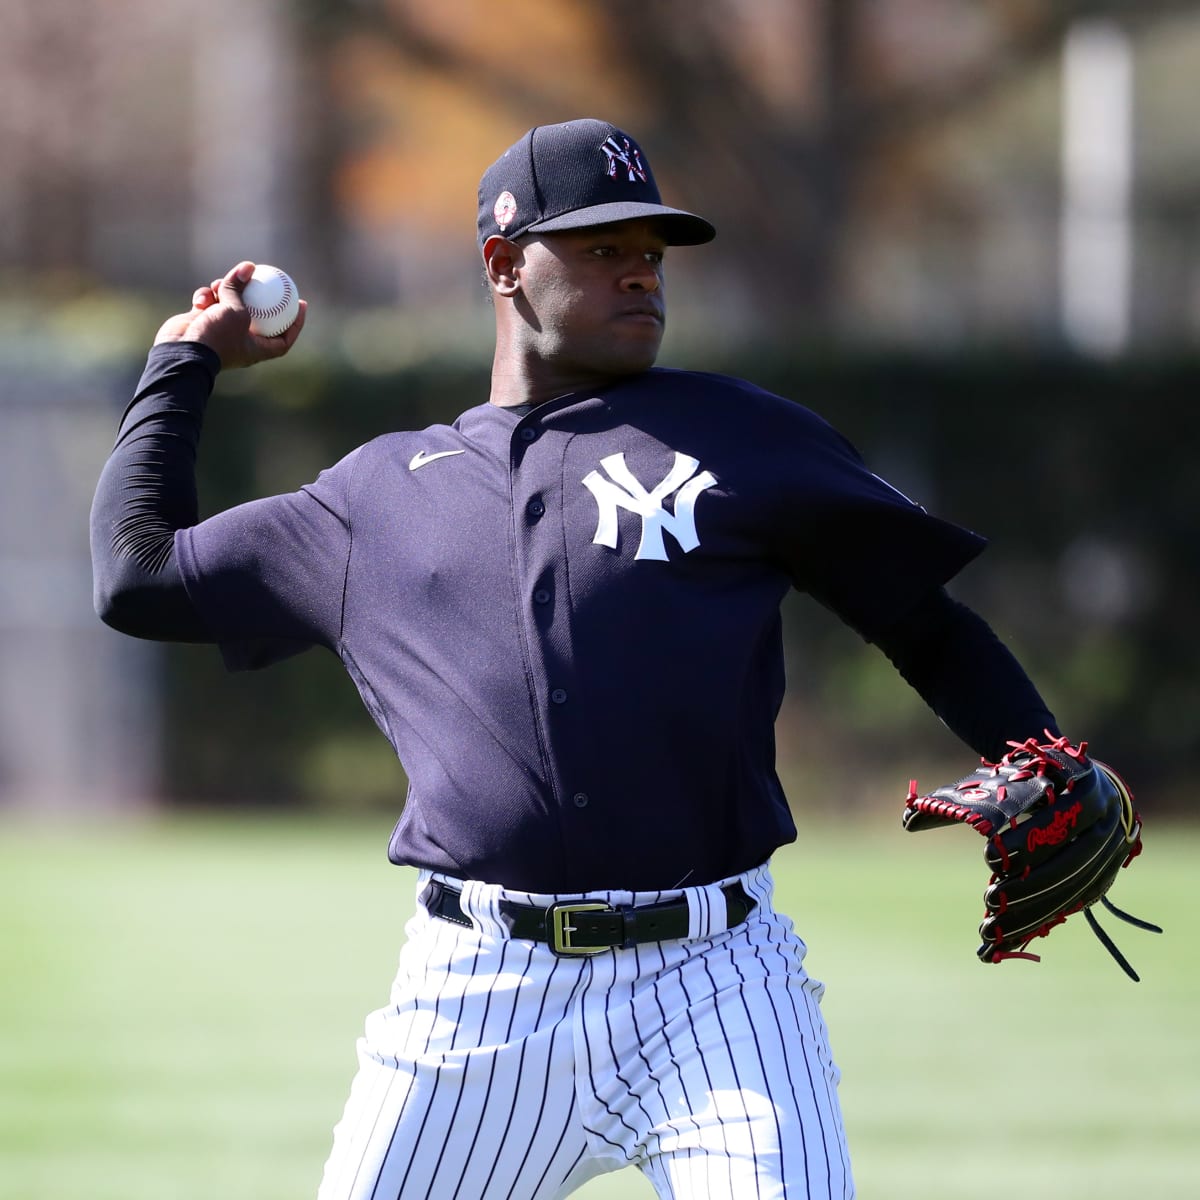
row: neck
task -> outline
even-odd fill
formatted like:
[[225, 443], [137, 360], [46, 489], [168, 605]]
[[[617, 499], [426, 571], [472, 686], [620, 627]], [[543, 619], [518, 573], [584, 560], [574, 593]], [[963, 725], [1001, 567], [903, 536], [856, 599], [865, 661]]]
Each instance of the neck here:
[[499, 407], [514, 407], [526, 404], [539, 404], [564, 393], [565, 389], [561, 390], [539, 384], [522, 371], [514, 371], [510, 364], [493, 363], [489, 403]]
[[559, 397], [573, 393], [594, 390], [611, 385], [617, 377], [593, 371], [560, 369], [543, 360], [527, 361], [513, 359], [498, 352], [493, 362], [489, 403], [501, 407], [513, 407], [527, 404], [538, 405]]

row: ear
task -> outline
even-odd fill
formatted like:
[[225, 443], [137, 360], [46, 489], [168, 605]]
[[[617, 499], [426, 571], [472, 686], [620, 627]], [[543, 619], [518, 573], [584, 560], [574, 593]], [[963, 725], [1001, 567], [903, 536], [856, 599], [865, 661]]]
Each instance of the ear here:
[[486, 239], [482, 252], [486, 274], [495, 292], [500, 295], [510, 297], [521, 291], [517, 272], [524, 264], [524, 257], [522, 249], [517, 243], [500, 235], [492, 235]]

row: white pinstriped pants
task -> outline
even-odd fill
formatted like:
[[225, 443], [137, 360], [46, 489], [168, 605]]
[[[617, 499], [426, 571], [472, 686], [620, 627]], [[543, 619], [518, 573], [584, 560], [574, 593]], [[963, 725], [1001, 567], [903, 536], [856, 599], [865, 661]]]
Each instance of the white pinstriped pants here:
[[[319, 1200], [557, 1200], [596, 1175], [636, 1163], [662, 1197], [674, 1200], [851, 1200], [854, 1193], [837, 1090], [838, 1077], [818, 1004], [824, 987], [803, 971], [804, 947], [789, 919], [773, 910], [770, 870], [765, 866], [736, 877], [759, 903], [742, 925], [727, 931], [721, 884], [661, 893], [595, 892], [582, 897], [617, 904], [645, 904], [686, 895], [691, 913], [690, 938], [574, 958], [558, 958], [544, 945], [509, 938], [496, 903], [502, 898], [543, 906], [572, 897], [530, 894], [468, 880], [460, 902], [471, 929], [431, 917], [418, 903], [388, 1007], [369, 1015], [358, 1049], [359, 1069], [325, 1169]], [[418, 897], [432, 875], [419, 874]]]

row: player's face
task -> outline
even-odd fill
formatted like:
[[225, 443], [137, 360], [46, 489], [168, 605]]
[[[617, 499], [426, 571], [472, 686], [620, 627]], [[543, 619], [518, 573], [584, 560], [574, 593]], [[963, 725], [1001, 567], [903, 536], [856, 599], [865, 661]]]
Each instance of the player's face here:
[[663, 261], [666, 243], [653, 220], [635, 220], [584, 229], [528, 236], [520, 241], [525, 257], [520, 273], [522, 299], [533, 350], [539, 359], [566, 374], [611, 376], [643, 372], [655, 363], [665, 327]]

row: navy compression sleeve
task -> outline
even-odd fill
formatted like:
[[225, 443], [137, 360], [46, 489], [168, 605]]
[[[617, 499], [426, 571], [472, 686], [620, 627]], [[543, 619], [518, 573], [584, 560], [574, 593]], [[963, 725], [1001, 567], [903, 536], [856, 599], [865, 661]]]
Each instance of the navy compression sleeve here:
[[916, 605], [901, 619], [873, 640], [952, 732], [982, 756], [994, 762], [1008, 750], [1007, 742], [1034, 737], [1043, 742], [1045, 730], [1059, 734], [1055, 718], [1020, 664], [983, 618], [939, 588]]
[[175, 342], [153, 348], [133, 399], [124, 414], [113, 450], [102, 471], [91, 510], [91, 544], [96, 612], [106, 624], [133, 636], [158, 640], [209, 642], [214, 640], [187, 596], [174, 555], [174, 532], [198, 522], [195, 461], [205, 406], [220, 364], [214, 352], [196, 343]]

